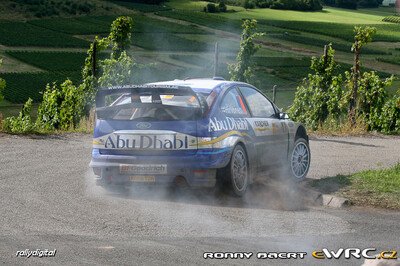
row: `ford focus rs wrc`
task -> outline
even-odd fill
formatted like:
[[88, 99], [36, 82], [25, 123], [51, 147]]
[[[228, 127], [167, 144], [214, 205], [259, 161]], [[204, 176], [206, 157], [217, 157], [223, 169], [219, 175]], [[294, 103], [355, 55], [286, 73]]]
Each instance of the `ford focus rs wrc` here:
[[96, 112], [97, 116], [94, 134], [91, 166], [97, 177], [98, 183], [105, 186], [109, 185], [162, 184], [171, 184], [183, 182], [192, 187], [213, 187], [217, 183], [227, 185], [235, 195], [242, 196], [249, 185], [257, 179], [258, 173], [274, 169], [283, 169], [287, 177], [297, 181], [304, 180], [310, 165], [310, 152], [306, 130], [302, 125], [289, 120], [287, 115], [283, 113], [264, 95], [254, 87], [246, 83], [227, 81], [219, 79], [191, 79], [153, 83], [140, 86], [125, 86], [100, 89], [96, 97]]

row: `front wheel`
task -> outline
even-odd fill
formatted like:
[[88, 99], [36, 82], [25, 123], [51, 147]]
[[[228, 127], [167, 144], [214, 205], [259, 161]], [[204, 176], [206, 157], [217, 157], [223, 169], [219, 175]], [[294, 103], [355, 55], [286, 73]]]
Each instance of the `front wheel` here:
[[299, 182], [304, 180], [309, 170], [311, 159], [309, 144], [304, 138], [298, 138], [295, 142], [292, 152], [290, 153], [288, 163], [289, 173], [293, 180]]

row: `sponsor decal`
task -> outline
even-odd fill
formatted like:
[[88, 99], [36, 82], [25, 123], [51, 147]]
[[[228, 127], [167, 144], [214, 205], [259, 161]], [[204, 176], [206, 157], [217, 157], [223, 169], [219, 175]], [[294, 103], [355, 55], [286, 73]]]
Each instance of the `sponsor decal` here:
[[197, 138], [193, 136], [170, 131], [165, 131], [165, 134], [157, 134], [162, 132], [141, 130], [137, 131], [119, 131], [97, 138], [93, 140], [93, 147], [101, 149], [120, 149], [143, 150], [183, 150], [197, 148]]
[[173, 135], [173, 137], [161, 136], [155, 135], [151, 136], [147, 135], [116, 135], [116, 139], [114, 135], [109, 135], [105, 143], [105, 148], [108, 149], [160, 149], [171, 150], [188, 149], [189, 145], [187, 136], [181, 137], [176, 136], [178, 135]]
[[209, 132], [223, 131], [236, 130], [248, 130], [248, 124], [245, 118], [237, 118], [227, 117], [223, 120], [219, 120], [215, 117], [210, 119], [209, 124]]
[[269, 123], [266, 119], [265, 121], [254, 121], [254, 125], [257, 127], [261, 127], [261, 128], [265, 127], [269, 127]]
[[136, 124], [136, 127], [140, 129], [149, 129], [151, 127], [151, 123], [145, 122], [140, 122]]
[[167, 172], [167, 165], [165, 164], [121, 164], [120, 167], [120, 173], [123, 174], [166, 174]]
[[241, 108], [232, 106], [228, 106], [223, 108], [220, 110], [224, 113], [231, 114], [244, 114], [243, 110]]

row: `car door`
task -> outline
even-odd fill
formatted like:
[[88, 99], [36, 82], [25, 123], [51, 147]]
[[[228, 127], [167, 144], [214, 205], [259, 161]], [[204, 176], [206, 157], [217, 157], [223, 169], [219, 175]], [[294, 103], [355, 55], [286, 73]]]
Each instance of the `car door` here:
[[257, 156], [259, 160], [259, 169], [263, 169], [268, 166], [282, 162], [282, 160], [286, 160], [288, 144], [288, 130], [285, 123], [278, 118], [278, 114], [274, 106], [270, 100], [254, 88], [246, 86], [240, 86], [239, 89], [243, 96], [250, 110], [251, 118], [248, 119], [256, 135], [256, 144]]

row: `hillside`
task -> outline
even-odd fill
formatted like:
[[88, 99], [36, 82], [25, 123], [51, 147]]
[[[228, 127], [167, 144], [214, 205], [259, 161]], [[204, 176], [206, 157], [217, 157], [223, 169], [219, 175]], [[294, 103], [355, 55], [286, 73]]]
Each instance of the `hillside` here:
[[[341, 63], [344, 70], [350, 68], [353, 58], [350, 51], [353, 25], [369, 24], [379, 29], [372, 44], [365, 47], [362, 56], [365, 68], [377, 70], [384, 76], [392, 74], [400, 75], [400, 24], [384, 22], [383, 18], [394, 14], [395, 10], [389, 8], [350, 10], [327, 8], [320, 12], [306, 12], [265, 9], [246, 10], [240, 7], [227, 7], [233, 12], [213, 14], [207, 14], [201, 11], [207, 2], [195, 1], [172, 0], [164, 6], [156, 6], [114, 1], [89, 0], [75, 2], [92, 4], [89, 12], [71, 14], [61, 8], [70, 1], [69, 6], [74, 5], [74, 0], [51, 0], [60, 3], [60, 13], [38, 18], [35, 13], [27, 10], [27, 5], [15, 6], [11, 4], [25, 0], [7, 0], [0, 3], [0, 13], [3, 19], [0, 23], [0, 57], [4, 59], [0, 74], [7, 82], [5, 93], [6, 100], [0, 107], [0, 111], [7, 115], [15, 113], [17, 109], [12, 107], [23, 102], [30, 96], [36, 101], [40, 101], [40, 93], [48, 82], [61, 82], [67, 77], [76, 82], [80, 82], [80, 72], [88, 46], [95, 35], [105, 35], [109, 30], [111, 22], [119, 15], [128, 15], [133, 17], [135, 25], [132, 39], [133, 45], [130, 52], [140, 64], [156, 63], [150, 67], [135, 71], [132, 81], [137, 83], [178, 78], [212, 76], [214, 43], [219, 42], [221, 61], [218, 75], [228, 78], [226, 64], [234, 61], [239, 45], [240, 26], [242, 18], [256, 18], [259, 23], [259, 30], [268, 33], [258, 42], [263, 45], [256, 55], [257, 75], [258, 80], [256, 84], [269, 95], [273, 86], [277, 85], [277, 104], [283, 107], [290, 105], [296, 87], [309, 71], [310, 57], [322, 53], [324, 43], [332, 43], [337, 52], [337, 58]], [[399, 85], [395, 84], [391, 90], [394, 91]]]

